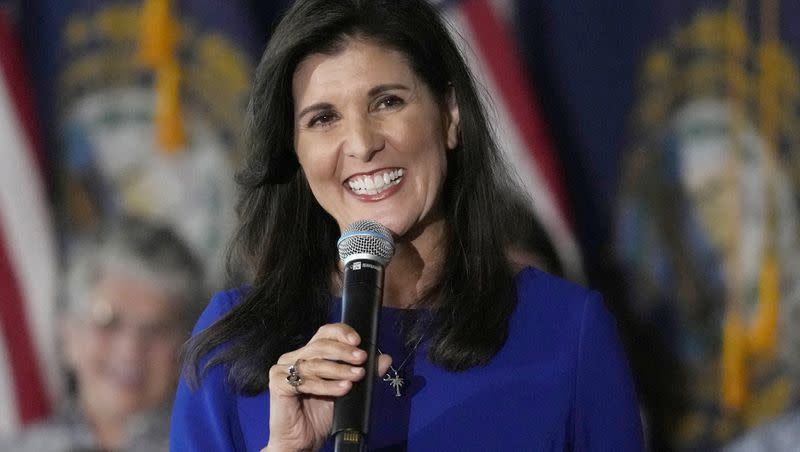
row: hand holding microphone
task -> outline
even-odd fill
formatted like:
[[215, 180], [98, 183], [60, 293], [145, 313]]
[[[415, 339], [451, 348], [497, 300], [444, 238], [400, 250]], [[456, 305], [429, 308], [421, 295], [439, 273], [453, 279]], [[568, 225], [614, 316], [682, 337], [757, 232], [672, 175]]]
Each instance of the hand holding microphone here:
[[344, 263], [342, 302], [342, 323], [323, 325], [304, 347], [282, 355], [270, 371], [270, 440], [265, 450], [319, 450], [332, 432], [337, 438], [337, 450], [359, 450], [368, 431], [370, 399], [374, 378], [363, 378], [371, 373], [381, 375], [388, 370], [391, 360], [388, 355], [375, 356], [378, 316], [382, 302], [384, 268], [394, 253], [394, 245], [391, 234], [383, 225], [370, 220], [363, 220], [351, 224], [343, 233], [338, 243], [340, 257]]

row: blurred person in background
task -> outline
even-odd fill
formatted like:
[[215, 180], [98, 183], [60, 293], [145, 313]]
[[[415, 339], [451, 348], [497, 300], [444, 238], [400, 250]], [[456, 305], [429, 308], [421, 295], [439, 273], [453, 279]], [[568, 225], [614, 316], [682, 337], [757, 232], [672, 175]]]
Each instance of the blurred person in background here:
[[178, 350], [188, 336], [204, 293], [202, 268], [192, 253], [169, 227], [128, 217], [117, 223], [103, 233], [81, 243], [71, 255], [65, 278], [66, 294], [59, 317], [59, 323], [62, 352], [70, 375], [71, 394], [51, 418], [29, 428], [16, 437], [0, 443], [0, 450], [48, 451], [93, 450], [157, 451], [168, 449], [168, 417], [178, 375]]

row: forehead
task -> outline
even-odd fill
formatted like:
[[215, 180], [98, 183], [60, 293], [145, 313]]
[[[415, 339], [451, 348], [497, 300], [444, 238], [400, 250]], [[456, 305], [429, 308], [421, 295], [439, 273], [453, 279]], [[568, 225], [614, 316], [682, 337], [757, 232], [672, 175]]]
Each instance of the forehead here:
[[405, 54], [395, 49], [373, 42], [354, 38], [347, 40], [340, 50], [330, 54], [324, 53], [311, 53], [298, 64], [293, 75], [292, 86], [294, 99], [298, 101], [322, 95], [337, 93], [348, 93], [352, 90], [362, 88], [370, 88], [376, 84], [402, 82], [415, 85], [417, 78]]
[[105, 304], [112, 308], [116, 314], [144, 319], [157, 320], [171, 318], [178, 310], [178, 301], [173, 299], [169, 291], [152, 282], [145, 279], [122, 275], [111, 272], [107, 272], [96, 284], [90, 301], [92, 305], [100, 303]]

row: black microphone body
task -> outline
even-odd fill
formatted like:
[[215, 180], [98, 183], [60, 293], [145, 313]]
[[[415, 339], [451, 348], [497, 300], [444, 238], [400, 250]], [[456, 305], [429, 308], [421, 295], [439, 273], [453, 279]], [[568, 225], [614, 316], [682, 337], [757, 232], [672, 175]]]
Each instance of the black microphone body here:
[[[380, 308], [382, 304], [384, 272], [383, 265], [377, 261], [366, 258], [359, 258], [346, 263], [344, 271], [342, 301], [342, 322], [352, 327], [359, 335], [361, 339], [359, 347], [367, 353], [367, 359], [364, 365], [365, 375], [363, 379], [355, 383], [349, 392], [335, 401], [332, 432], [337, 435], [337, 444], [341, 433], [343, 442], [363, 442], [364, 436], [368, 433], [372, 391], [373, 387], [376, 362], [376, 346]], [[353, 441], [346, 441], [348, 435]], [[346, 450], [339, 446], [336, 450]]]
[[362, 380], [355, 382], [349, 392], [335, 400], [332, 427], [332, 433], [335, 437], [335, 452], [360, 451], [364, 449], [369, 426], [372, 391], [375, 378], [376, 356], [379, 316], [382, 303], [385, 268], [394, 253], [394, 242], [391, 232], [384, 226], [372, 220], [359, 220], [348, 226], [337, 243], [340, 256], [344, 264], [342, 298], [342, 322], [350, 326], [357, 332], [361, 339], [359, 347], [367, 353], [367, 359], [364, 364], [365, 374]]

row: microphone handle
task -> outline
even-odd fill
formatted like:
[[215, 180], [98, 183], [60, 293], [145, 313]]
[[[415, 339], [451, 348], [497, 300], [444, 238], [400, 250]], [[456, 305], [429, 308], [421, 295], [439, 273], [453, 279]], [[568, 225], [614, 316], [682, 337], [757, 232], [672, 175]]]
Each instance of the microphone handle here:
[[352, 327], [362, 339], [358, 347], [367, 352], [364, 379], [354, 383], [349, 392], [335, 400], [332, 432], [336, 437], [336, 451], [343, 452], [364, 450], [365, 438], [368, 433], [372, 393], [376, 362], [376, 348], [379, 314], [382, 303], [384, 272], [383, 266], [375, 260], [364, 258], [357, 258], [347, 263], [344, 270], [342, 304], [342, 322]]

